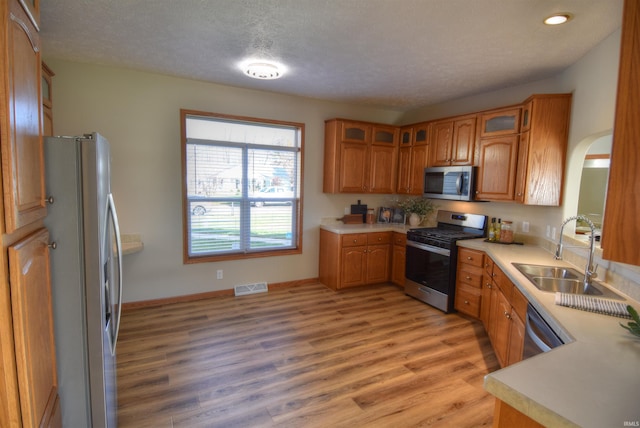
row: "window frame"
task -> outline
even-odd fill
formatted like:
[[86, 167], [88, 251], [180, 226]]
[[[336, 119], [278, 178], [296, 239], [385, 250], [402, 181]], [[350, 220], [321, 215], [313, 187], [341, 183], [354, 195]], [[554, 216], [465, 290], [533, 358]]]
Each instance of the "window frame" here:
[[[180, 109], [181, 140], [181, 152], [182, 210], [183, 235], [182, 239], [183, 253], [183, 263], [187, 264], [247, 259], [302, 254], [303, 238], [302, 234], [303, 228], [303, 204], [305, 124], [302, 123], [233, 115], [186, 109]], [[295, 217], [293, 221], [297, 238], [292, 248], [279, 249], [257, 250], [248, 252], [240, 251], [236, 253], [227, 253], [216, 255], [209, 254], [203, 255], [189, 255], [189, 217], [190, 213], [188, 196], [186, 120], [190, 116], [196, 116], [266, 125], [286, 126], [298, 128], [300, 138], [299, 145], [298, 181], [297, 186], [299, 193], [297, 208], [294, 212]]]

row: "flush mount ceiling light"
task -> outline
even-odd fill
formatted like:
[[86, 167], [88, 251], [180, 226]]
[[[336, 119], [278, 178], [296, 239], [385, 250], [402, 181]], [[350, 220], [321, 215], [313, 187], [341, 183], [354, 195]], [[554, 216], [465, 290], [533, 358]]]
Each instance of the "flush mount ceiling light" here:
[[253, 78], [264, 80], [270, 80], [282, 77], [284, 71], [284, 67], [276, 63], [260, 60], [250, 61], [241, 64], [241, 68], [246, 75]]
[[546, 25], [558, 25], [563, 24], [567, 22], [571, 19], [571, 15], [567, 13], [561, 13], [559, 14], [555, 14], [548, 17], [543, 21]]

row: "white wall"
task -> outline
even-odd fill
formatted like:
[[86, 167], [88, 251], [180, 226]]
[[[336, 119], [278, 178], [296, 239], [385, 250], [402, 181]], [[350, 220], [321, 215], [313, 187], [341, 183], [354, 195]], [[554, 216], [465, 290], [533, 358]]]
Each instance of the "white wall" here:
[[[359, 199], [377, 206], [385, 198], [350, 195], [324, 195], [322, 189], [324, 119], [343, 117], [390, 123], [398, 122], [400, 113], [325, 102], [264, 92], [246, 90], [165, 76], [57, 60], [47, 57], [46, 62], [56, 73], [53, 84], [54, 110], [54, 132], [58, 135], [76, 135], [96, 130], [108, 138], [112, 146], [112, 188], [123, 233], [141, 233], [145, 246], [143, 252], [125, 256], [124, 273], [127, 287], [124, 294], [124, 301], [146, 300], [232, 288], [236, 285], [255, 281], [284, 282], [318, 277], [318, 226], [322, 217], [341, 216], [344, 208]], [[183, 265], [182, 258], [180, 108], [297, 122], [306, 124], [304, 179], [303, 253], [299, 255], [224, 262]], [[215, 280], [217, 268], [224, 270], [224, 280]]]
[[[327, 195], [322, 193], [322, 179], [324, 120], [339, 117], [387, 123], [407, 123], [517, 103], [534, 93], [553, 92], [574, 92], [569, 154], [589, 134], [612, 127], [620, 33], [615, 33], [568, 70], [552, 79], [457, 100], [404, 115], [398, 112], [367, 108], [224, 86], [160, 75], [44, 58], [56, 74], [53, 84], [55, 134], [72, 135], [93, 131], [101, 132], [110, 140], [112, 147], [113, 194], [118, 207], [122, 233], [141, 233], [145, 247], [142, 252], [124, 257], [124, 273], [127, 286], [124, 301], [138, 301], [227, 289], [239, 284], [258, 281], [273, 283], [318, 277], [318, 227], [322, 218], [342, 216], [344, 208], [360, 199], [371, 206], [384, 205], [391, 197], [359, 195]], [[306, 123], [304, 179], [303, 253], [299, 255], [186, 265], [182, 264], [182, 237], [179, 108]], [[441, 202], [440, 207], [466, 210], [531, 223], [531, 234], [543, 235], [547, 224], [559, 225], [564, 214], [561, 208], [529, 207], [503, 203], [472, 204]], [[224, 280], [215, 280], [216, 269], [224, 269]]]

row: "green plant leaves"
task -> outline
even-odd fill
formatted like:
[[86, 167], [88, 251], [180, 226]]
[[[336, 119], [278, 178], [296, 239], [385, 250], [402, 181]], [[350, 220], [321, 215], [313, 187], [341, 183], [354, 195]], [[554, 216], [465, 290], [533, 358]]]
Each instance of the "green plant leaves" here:
[[628, 322], [627, 325], [620, 323], [621, 326], [630, 332], [635, 336], [640, 337], [640, 317], [638, 313], [631, 305], [627, 305], [626, 309], [629, 313], [633, 321]]

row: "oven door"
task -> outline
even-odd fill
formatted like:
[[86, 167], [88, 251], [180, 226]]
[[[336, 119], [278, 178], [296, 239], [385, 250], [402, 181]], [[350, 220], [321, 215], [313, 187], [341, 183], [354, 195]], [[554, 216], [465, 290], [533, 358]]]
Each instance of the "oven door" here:
[[450, 282], [450, 251], [445, 249], [408, 241], [406, 245], [406, 257], [405, 276], [412, 281], [443, 293], [448, 294]]

